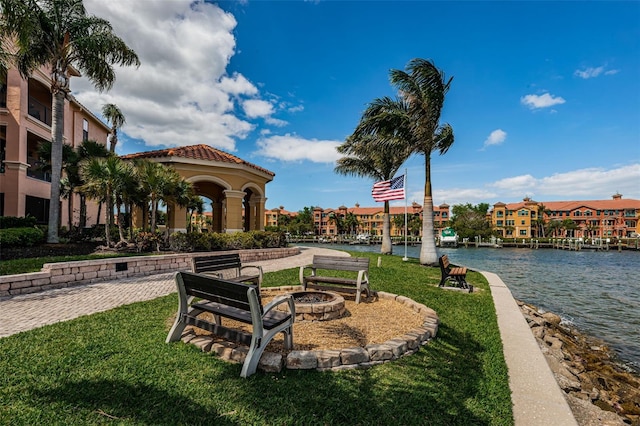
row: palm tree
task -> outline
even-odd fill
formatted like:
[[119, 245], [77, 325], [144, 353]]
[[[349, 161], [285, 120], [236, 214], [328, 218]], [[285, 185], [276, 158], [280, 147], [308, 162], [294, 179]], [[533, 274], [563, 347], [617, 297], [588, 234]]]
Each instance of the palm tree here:
[[452, 78], [447, 79], [442, 71], [437, 68], [432, 61], [416, 58], [408, 63], [406, 70], [391, 70], [390, 75], [391, 84], [398, 89], [398, 98], [394, 99], [387, 97], [375, 99], [366, 110], [354, 134], [360, 136], [368, 134], [388, 134], [391, 130], [396, 137], [406, 141], [411, 148], [411, 152], [423, 155], [425, 160], [425, 177], [423, 211], [422, 240], [420, 255], [420, 264], [438, 266], [438, 261], [433, 220], [433, 206], [431, 176], [431, 153], [437, 151], [443, 156], [454, 142], [453, 128], [447, 124], [440, 125], [440, 117], [446, 95], [452, 82]]
[[102, 113], [104, 117], [111, 126], [111, 130], [109, 139], [110, 143], [109, 149], [111, 153], [115, 153], [115, 148], [117, 144], [118, 140], [117, 135], [118, 129], [124, 125], [126, 121], [125, 117], [119, 108], [114, 104], [109, 103], [104, 105], [102, 109]]
[[[364, 177], [370, 177], [377, 181], [386, 181], [391, 179], [410, 155], [409, 146], [402, 139], [393, 137], [393, 135], [380, 133], [373, 135], [352, 135], [341, 145], [337, 149], [339, 153], [347, 155], [338, 160], [334, 170], [338, 173], [345, 175], [354, 175]], [[392, 243], [390, 233], [389, 201], [384, 201], [383, 235], [381, 247], [381, 254], [392, 254]]]
[[[105, 203], [108, 211], [113, 209], [113, 202], [117, 204], [119, 217], [121, 218], [120, 209], [123, 199], [122, 194], [127, 185], [133, 178], [133, 172], [130, 164], [115, 156], [111, 156], [107, 158], [90, 158], [83, 161], [80, 165], [80, 174], [85, 182], [81, 189], [90, 197]], [[110, 215], [106, 214], [105, 237], [107, 247], [111, 245], [110, 234], [111, 222]], [[119, 230], [121, 240], [124, 240], [121, 226], [123, 225], [119, 219]]]
[[51, 134], [53, 147], [52, 152], [52, 177], [50, 195], [50, 203], [47, 242], [52, 243], [59, 243], [58, 233], [60, 186], [64, 121], [64, 103], [70, 93], [70, 78], [78, 70], [86, 76], [99, 91], [110, 89], [116, 79], [113, 65], [139, 65], [138, 56], [112, 30], [110, 23], [103, 19], [87, 14], [82, 0], [0, 0], [2, 19], [0, 23], [0, 38], [7, 38], [15, 40], [17, 50], [15, 60], [18, 70], [24, 78], [28, 78], [37, 68], [48, 67], [51, 78], [51, 91], [53, 95]]
[[[86, 140], [76, 149], [78, 162], [72, 167], [67, 167], [66, 171], [69, 176], [72, 177], [75, 183], [75, 188], [81, 187], [84, 183], [79, 173], [79, 163], [90, 158], [105, 158], [111, 155], [103, 144], [101, 144], [94, 140]], [[84, 192], [78, 191], [80, 198], [80, 203], [79, 226], [81, 229], [86, 227], [87, 223], [87, 215], [86, 196]], [[98, 202], [98, 210], [96, 218], [96, 225], [99, 225], [102, 207], [102, 203]]]
[[352, 212], [348, 212], [345, 216], [344, 221], [345, 226], [349, 231], [351, 235], [355, 234], [360, 223], [356, 215]]

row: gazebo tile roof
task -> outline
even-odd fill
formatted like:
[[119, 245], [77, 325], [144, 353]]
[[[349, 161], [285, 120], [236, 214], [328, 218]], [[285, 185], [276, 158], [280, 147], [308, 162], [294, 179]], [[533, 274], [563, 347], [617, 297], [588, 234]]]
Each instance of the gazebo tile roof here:
[[121, 157], [127, 159], [150, 158], [162, 158], [175, 157], [225, 163], [230, 163], [247, 166], [275, 177], [275, 173], [233, 155], [204, 144], [199, 144], [190, 146], [169, 148], [160, 150], [149, 151], [125, 155]]

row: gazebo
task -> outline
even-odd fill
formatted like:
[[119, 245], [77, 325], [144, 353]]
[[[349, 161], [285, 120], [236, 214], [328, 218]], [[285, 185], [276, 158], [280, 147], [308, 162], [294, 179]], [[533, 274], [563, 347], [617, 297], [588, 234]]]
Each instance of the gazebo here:
[[[230, 154], [203, 144], [143, 152], [122, 156], [123, 159], [144, 159], [164, 164], [173, 168], [193, 186], [197, 195], [204, 196], [212, 200], [212, 222], [211, 231], [231, 233], [264, 229], [265, 189], [266, 184], [274, 179], [275, 173]], [[186, 210], [170, 204], [166, 207], [173, 213], [168, 215], [169, 219], [168, 227], [171, 232], [179, 231], [186, 232]]]

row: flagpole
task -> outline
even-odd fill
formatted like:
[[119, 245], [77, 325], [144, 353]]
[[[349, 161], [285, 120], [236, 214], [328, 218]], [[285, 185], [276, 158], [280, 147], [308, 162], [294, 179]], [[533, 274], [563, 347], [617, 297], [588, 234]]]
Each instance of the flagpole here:
[[407, 254], [407, 236], [408, 232], [407, 217], [407, 197], [406, 186], [407, 178], [407, 169], [405, 168], [404, 188], [405, 198], [405, 254], [402, 260], [405, 261], [409, 260], [408, 259]]

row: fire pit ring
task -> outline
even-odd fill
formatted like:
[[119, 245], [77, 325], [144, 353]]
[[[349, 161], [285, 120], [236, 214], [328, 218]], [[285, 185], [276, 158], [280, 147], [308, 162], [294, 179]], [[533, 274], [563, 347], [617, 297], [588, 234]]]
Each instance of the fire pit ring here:
[[[344, 298], [337, 293], [324, 291], [298, 291], [290, 293], [293, 297], [296, 311], [296, 321], [326, 321], [340, 318], [344, 316], [346, 311]], [[277, 309], [286, 310], [286, 305], [280, 305]]]

